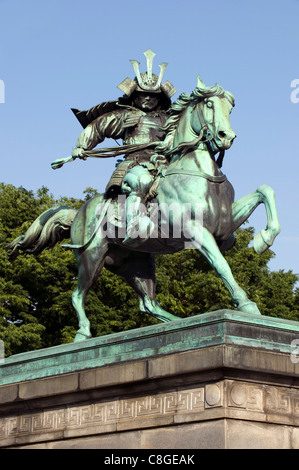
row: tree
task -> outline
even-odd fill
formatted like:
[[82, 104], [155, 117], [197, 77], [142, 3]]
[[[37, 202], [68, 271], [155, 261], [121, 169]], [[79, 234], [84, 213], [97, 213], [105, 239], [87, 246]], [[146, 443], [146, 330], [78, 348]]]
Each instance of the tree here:
[[[50, 250], [45, 250], [37, 257], [31, 255], [19, 256], [13, 262], [8, 259], [6, 244], [26, 231], [37, 216], [47, 209], [57, 205], [67, 205], [78, 209], [84, 202], [98, 193], [90, 187], [84, 193], [84, 200], [63, 197], [56, 201], [44, 186], [35, 194], [22, 188], [1, 184], [0, 189], [0, 295], [0, 338], [4, 341], [7, 355], [73, 341], [77, 328], [77, 319], [71, 303], [71, 295], [77, 285], [77, 266], [72, 252], [62, 249], [59, 245]], [[86, 305], [86, 312], [92, 324], [92, 334], [96, 336], [141, 326], [143, 325], [139, 317], [138, 302], [131, 288], [121, 279], [105, 270], [93, 289], [89, 293]]]
[[[50, 250], [44, 250], [37, 258], [31, 255], [19, 256], [13, 262], [9, 260], [5, 244], [25, 232], [35, 218], [45, 210], [56, 205], [67, 205], [78, 209], [87, 200], [98, 193], [90, 187], [86, 189], [83, 200], [62, 197], [57, 201], [44, 186], [34, 194], [34, 192], [1, 183], [0, 188], [0, 339], [5, 342], [5, 350], [7, 355], [73, 341], [78, 326], [76, 316], [71, 303], [71, 295], [77, 285], [77, 266], [72, 252], [57, 246]], [[231, 297], [221, 280], [216, 275], [205, 259], [194, 250], [186, 250], [172, 255], [157, 256], [157, 299], [165, 309], [181, 317], [185, 317], [223, 308], [232, 308]], [[299, 289], [295, 288], [298, 277], [290, 271], [271, 272], [267, 265], [274, 253], [269, 250], [263, 256], [258, 256], [250, 245], [253, 235], [253, 228], [238, 229], [236, 246], [225, 255], [237, 281], [248, 293], [249, 298], [257, 302], [262, 314], [295, 320], [299, 320]], [[139, 312], [139, 303], [136, 294], [123, 280], [104, 269], [100, 277], [87, 296], [86, 312], [91, 324], [93, 337], [158, 323], [155, 319]]]

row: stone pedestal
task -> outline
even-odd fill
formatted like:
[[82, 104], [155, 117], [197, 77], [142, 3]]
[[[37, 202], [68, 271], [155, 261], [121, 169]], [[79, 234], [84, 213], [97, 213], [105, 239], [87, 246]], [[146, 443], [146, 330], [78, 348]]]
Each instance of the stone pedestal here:
[[222, 310], [140, 329], [12, 356], [0, 366], [0, 448], [70, 448], [125, 449], [166, 449], [299, 448], [299, 356], [291, 345], [293, 340], [299, 340], [299, 323], [261, 316], [253, 316], [229, 310]]

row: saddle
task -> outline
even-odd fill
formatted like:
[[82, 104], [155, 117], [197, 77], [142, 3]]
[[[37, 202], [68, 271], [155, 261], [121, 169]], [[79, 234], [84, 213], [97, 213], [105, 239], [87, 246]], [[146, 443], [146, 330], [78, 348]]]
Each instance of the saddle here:
[[130, 160], [124, 160], [117, 164], [116, 168], [113, 173], [106, 187], [105, 191], [105, 195], [106, 197], [110, 197], [114, 194], [119, 194], [122, 183], [123, 180], [128, 170], [137, 164], [134, 161]]
[[158, 188], [160, 181], [160, 177], [163, 171], [165, 171], [168, 166], [169, 162], [165, 159], [160, 156], [155, 155], [154, 158], [145, 158], [144, 151], [142, 155], [138, 154], [131, 158], [121, 161], [116, 164], [116, 168], [113, 173], [105, 189], [105, 198], [117, 196], [117, 195], [121, 194], [121, 189], [122, 183], [128, 171], [136, 165], [140, 165], [145, 167], [153, 177], [153, 182], [147, 193], [144, 196], [146, 201], [155, 197], [156, 197]]

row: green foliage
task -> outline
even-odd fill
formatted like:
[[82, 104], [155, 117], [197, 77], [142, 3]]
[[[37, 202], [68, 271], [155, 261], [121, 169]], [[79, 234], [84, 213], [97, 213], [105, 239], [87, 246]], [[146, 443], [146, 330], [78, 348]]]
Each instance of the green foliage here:
[[[83, 200], [63, 197], [56, 201], [45, 186], [38, 190], [35, 195], [32, 191], [1, 183], [0, 188], [0, 339], [4, 341], [6, 355], [16, 354], [25, 351], [52, 346], [73, 341], [78, 326], [76, 315], [71, 303], [71, 295], [77, 285], [77, 266], [72, 252], [62, 249], [59, 245], [50, 250], [46, 250], [36, 257], [29, 255], [17, 257], [13, 262], [8, 259], [6, 244], [25, 232], [33, 221], [45, 210], [56, 205], [67, 205], [78, 209], [90, 198], [98, 194], [93, 188], [86, 188]], [[232, 308], [230, 294], [203, 257], [193, 250], [186, 250], [177, 254], [157, 256], [157, 299], [165, 309], [181, 317], [185, 317], [223, 308]], [[295, 287], [298, 277], [290, 271], [271, 272], [267, 265], [273, 254], [270, 250], [262, 256], [257, 255], [250, 246], [253, 236], [253, 229], [245, 228], [238, 231], [236, 246], [225, 255], [237, 281], [248, 293], [249, 297], [257, 303], [262, 314], [294, 320], [299, 320], [299, 289]], [[156, 323], [153, 318], [139, 312], [139, 302], [136, 294], [123, 280], [104, 269], [102, 274], [87, 296], [86, 312], [90, 321], [93, 336], [109, 334]]]

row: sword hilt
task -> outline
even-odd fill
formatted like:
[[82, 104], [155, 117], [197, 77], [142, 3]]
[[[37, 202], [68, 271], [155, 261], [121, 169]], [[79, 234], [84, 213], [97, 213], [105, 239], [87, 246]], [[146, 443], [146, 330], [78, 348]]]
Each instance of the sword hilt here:
[[62, 159], [58, 159], [54, 160], [51, 164], [52, 169], [57, 169], [61, 168], [64, 164], [76, 160], [74, 159], [78, 157], [69, 156], [69, 157]]

